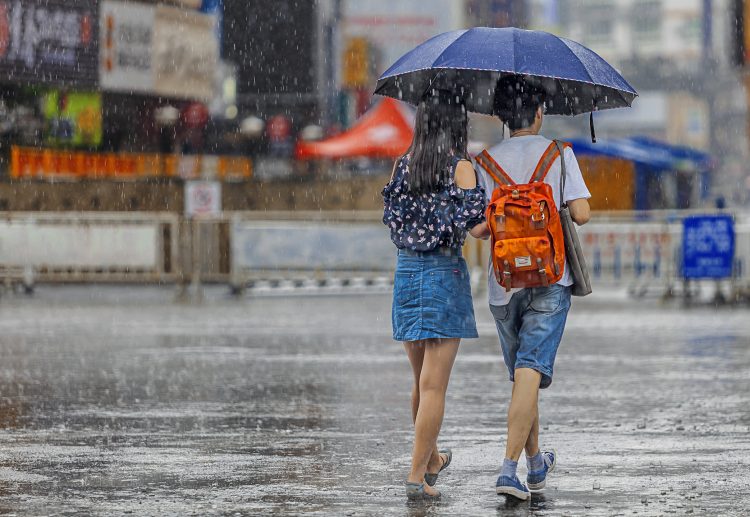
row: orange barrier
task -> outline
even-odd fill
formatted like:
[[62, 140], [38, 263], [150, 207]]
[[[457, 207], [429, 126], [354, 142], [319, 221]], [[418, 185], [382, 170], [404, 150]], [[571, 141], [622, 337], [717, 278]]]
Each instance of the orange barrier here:
[[232, 156], [177, 155], [150, 153], [96, 153], [12, 146], [10, 176], [15, 179], [137, 179], [157, 177], [178, 177], [187, 179], [200, 178], [216, 178], [228, 181], [240, 181], [250, 179], [253, 171], [252, 161], [248, 158]]

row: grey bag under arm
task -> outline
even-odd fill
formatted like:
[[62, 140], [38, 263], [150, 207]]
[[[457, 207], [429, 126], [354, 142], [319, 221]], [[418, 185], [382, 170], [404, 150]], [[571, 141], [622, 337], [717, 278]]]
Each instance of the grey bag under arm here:
[[571, 275], [573, 279], [572, 294], [575, 296], [586, 296], [592, 292], [591, 282], [588, 270], [575, 226], [568, 207], [564, 197], [564, 189], [566, 177], [566, 166], [564, 156], [564, 147], [559, 141], [555, 140], [555, 143], [559, 151], [561, 168], [560, 195], [560, 204], [559, 213], [564, 236], [565, 246], [565, 252], [567, 263], [571, 270]]

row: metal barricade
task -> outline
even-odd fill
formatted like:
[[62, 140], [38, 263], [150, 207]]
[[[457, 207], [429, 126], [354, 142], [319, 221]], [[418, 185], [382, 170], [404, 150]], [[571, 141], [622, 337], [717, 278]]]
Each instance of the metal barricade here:
[[[689, 215], [704, 213], [696, 211], [662, 212], [657, 211], [615, 215], [607, 214], [599, 218], [595, 215], [590, 223], [579, 229], [593, 285], [610, 285], [627, 287], [633, 294], [641, 295], [651, 292], [667, 295], [672, 294], [677, 286], [682, 286], [683, 291], [687, 290], [682, 277], [682, 255], [683, 219]], [[734, 290], [747, 288], [750, 284], [747, 262], [750, 257], [750, 221], [745, 213], [736, 213], [735, 219], [736, 248], [734, 274], [730, 280]]]
[[640, 291], [647, 287], [662, 283], [666, 283], [675, 276], [677, 264], [675, 258], [680, 239], [678, 226], [663, 223], [647, 223], [590, 223], [578, 229], [593, 285], [619, 285], [626, 286], [635, 291]]
[[[237, 286], [260, 279], [290, 280], [313, 277], [322, 278], [348, 275], [390, 277], [395, 264], [392, 245], [388, 239], [387, 231], [380, 224], [380, 212], [298, 213], [248, 213], [235, 213], [231, 220], [231, 284]], [[699, 211], [653, 211], [643, 212], [596, 213], [592, 217], [592, 222], [578, 229], [594, 287], [622, 287], [637, 295], [671, 292], [681, 279], [682, 218]], [[468, 238], [464, 250], [464, 256], [471, 271], [474, 287], [485, 287], [488, 270], [489, 242]], [[735, 214], [737, 221], [736, 283], [750, 286], [747, 261], [750, 257], [750, 218], [745, 214]]]
[[[233, 212], [214, 217], [190, 220], [173, 213], [6, 213], [0, 219], [0, 280], [6, 283], [65, 282], [192, 282], [196, 287], [205, 282], [229, 284], [235, 290], [260, 282], [308, 287], [333, 283], [383, 287], [391, 282], [395, 262], [395, 251], [378, 211], [345, 211], [341, 212]], [[579, 229], [594, 288], [608, 286], [626, 287], [636, 295], [651, 291], [668, 293], [681, 283], [682, 218], [695, 212], [651, 212], [594, 214], [591, 222]], [[750, 215], [734, 213], [736, 234], [734, 288], [750, 293]], [[468, 238], [464, 253], [476, 288], [485, 287], [490, 243]]]
[[32, 213], [5, 213], [0, 219], [0, 275], [9, 278], [6, 273], [22, 271], [36, 282], [171, 282], [181, 276], [180, 266], [179, 215], [167, 213], [73, 213], [36, 212]]
[[231, 266], [230, 283], [236, 291], [262, 280], [276, 284], [290, 280], [300, 286], [309, 286], [311, 281], [322, 287], [335, 279], [341, 280], [346, 284], [382, 285], [390, 279], [395, 263], [395, 251], [387, 232], [379, 221], [380, 215], [372, 212], [323, 212], [269, 213], [236, 213], [231, 216], [230, 238], [231, 246]]

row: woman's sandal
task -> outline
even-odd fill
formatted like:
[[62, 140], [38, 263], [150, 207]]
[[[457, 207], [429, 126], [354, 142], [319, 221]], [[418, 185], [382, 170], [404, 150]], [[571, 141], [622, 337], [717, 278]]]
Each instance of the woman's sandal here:
[[406, 495], [408, 499], [413, 501], [418, 500], [435, 500], [439, 499], [441, 495], [439, 492], [435, 495], [433, 495], [426, 493], [424, 487], [424, 483], [415, 483], [406, 481], [405, 484]]
[[440, 455], [447, 455], [446, 459], [441, 466], [438, 473], [425, 473], [425, 482], [431, 487], [435, 485], [437, 481], [439, 473], [449, 466], [452, 460], [452, 453], [451, 449], [446, 449], [438, 451]]

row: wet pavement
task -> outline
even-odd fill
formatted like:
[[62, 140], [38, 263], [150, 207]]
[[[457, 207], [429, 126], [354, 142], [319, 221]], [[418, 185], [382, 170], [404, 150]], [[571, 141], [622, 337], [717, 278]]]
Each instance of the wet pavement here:
[[445, 497], [438, 503], [406, 505], [402, 486], [409, 460], [411, 428], [408, 404], [410, 370], [401, 346], [390, 341], [390, 301], [387, 295], [298, 296], [229, 298], [224, 288], [209, 289], [202, 304], [175, 304], [171, 288], [41, 287], [33, 298], [5, 296], [0, 306], [0, 515], [204, 515], [208, 514], [431, 515], [747, 515], [750, 508], [750, 309], [679, 308], [652, 301], [633, 302], [611, 291], [575, 301], [557, 363], [554, 385], [542, 394], [542, 445], [556, 448], [560, 463], [545, 492], [528, 503], [513, 504], [494, 494], [494, 481], [502, 458], [505, 417], [510, 389], [491, 318], [481, 299], [476, 307], [481, 338], [463, 342], [450, 385], [441, 445], [454, 449], [453, 465], [438, 480]]

